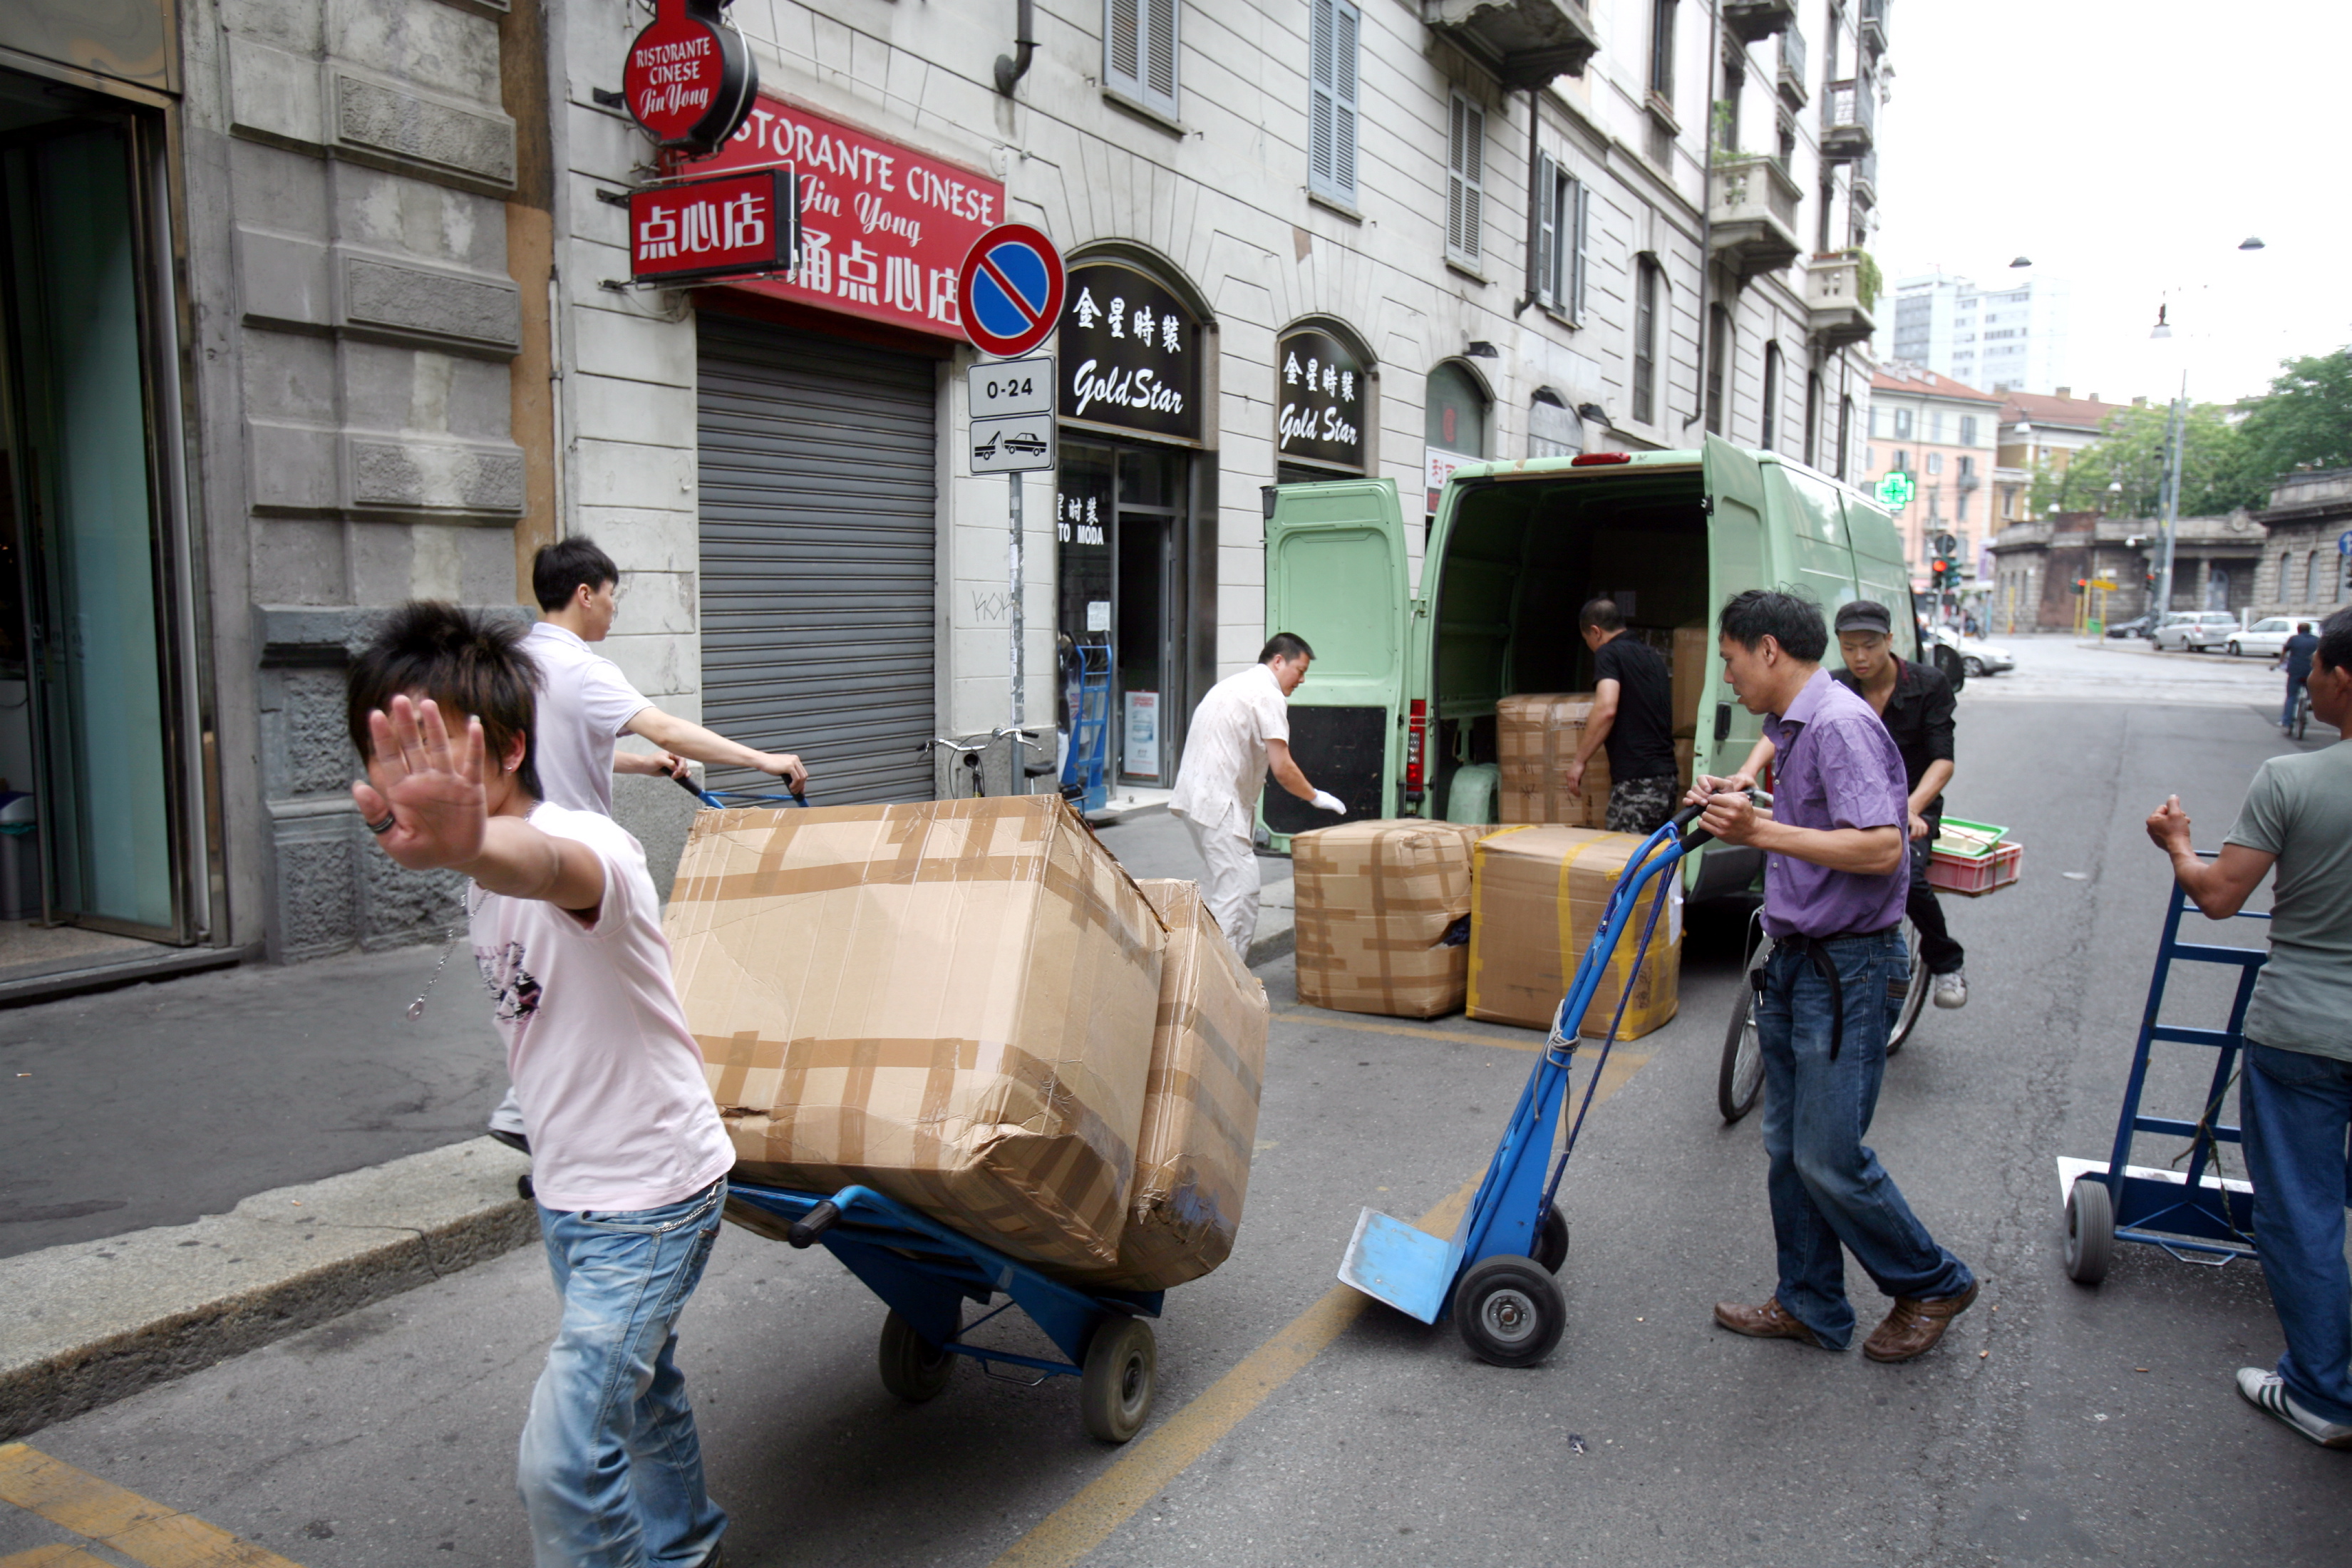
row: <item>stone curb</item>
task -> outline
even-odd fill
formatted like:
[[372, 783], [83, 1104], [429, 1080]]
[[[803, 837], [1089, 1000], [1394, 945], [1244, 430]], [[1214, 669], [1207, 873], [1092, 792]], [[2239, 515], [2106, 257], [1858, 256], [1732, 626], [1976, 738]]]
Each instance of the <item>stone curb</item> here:
[[516, 1190], [529, 1160], [485, 1136], [311, 1184], [276, 1189], [242, 1199], [229, 1214], [0, 1259], [0, 1300], [15, 1304], [0, 1319], [0, 1441], [7, 1441], [505, 1253], [538, 1238], [536, 1210]]

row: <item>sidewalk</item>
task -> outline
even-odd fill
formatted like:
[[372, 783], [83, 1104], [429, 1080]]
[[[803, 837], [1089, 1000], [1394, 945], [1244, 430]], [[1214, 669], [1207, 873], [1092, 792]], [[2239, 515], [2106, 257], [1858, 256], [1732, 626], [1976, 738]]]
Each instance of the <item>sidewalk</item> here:
[[[0, 1441], [259, 1345], [534, 1239], [536, 1222], [514, 1187], [527, 1163], [480, 1135], [506, 1082], [502, 1054], [467, 952], [453, 953], [419, 1021], [404, 1016], [442, 955], [439, 943], [278, 967], [254, 965], [0, 1012]], [[1100, 828], [1101, 840], [1138, 878], [1198, 878], [1198, 858], [1181, 822], [1155, 810]], [[1287, 863], [1269, 860], [1253, 965], [1288, 954], [1293, 941]]]

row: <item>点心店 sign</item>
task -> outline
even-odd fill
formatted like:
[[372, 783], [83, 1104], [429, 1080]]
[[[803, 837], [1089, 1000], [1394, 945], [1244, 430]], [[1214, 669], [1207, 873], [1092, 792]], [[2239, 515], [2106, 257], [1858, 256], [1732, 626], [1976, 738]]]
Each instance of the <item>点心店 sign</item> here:
[[927, 333], [961, 340], [958, 289], [961, 265], [976, 238], [1003, 220], [1004, 194], [1001, 182], [763, 94], [758, 97], [741, 128], [713, 155], [690, 166], [696, 175], [788, 165], [797, 172], [800, 193], [799, 264], [788, 276], [746, 280], [735, 285], [755, 292]]
[[632, 191], [629, 208], [632, 278], [641, 280], [684, 281], [723, 276], [781, 271], [793, 266], [793, 177], [790, 169], [766, 169]]
[[1364, 426], [1367, 392], [1362, 363], [1339, 339], [1319, 330], [1303, 329], [1283, 336], [1277, 348], [1277, 455], [1282, 458], [1332, 465], [1360, 473], [1366, 468]]
[[1070, 268], [1056, 348], [1062, 378], [1058, 409], [1063, 417], [1142, 433], [1197, 441], [1201, 431], [1197, 369], [1199, 322], [1168, 289], [1142, 272], [1123, 263], [1094, 263]]

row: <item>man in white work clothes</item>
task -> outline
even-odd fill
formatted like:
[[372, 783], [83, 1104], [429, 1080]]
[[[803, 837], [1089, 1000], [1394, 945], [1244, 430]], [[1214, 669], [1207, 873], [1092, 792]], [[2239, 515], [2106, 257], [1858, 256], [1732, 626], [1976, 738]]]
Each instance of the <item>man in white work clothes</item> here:
[[1192, 714], [1169, 810], [1185, 824], [1207, 868], [1202, 894], [1218, 925], [1245, 965], [1258, 919], [1260, 881], [1252, 834], [1255, 814], [1268, 772], [1286, 792], [1326, 811], [1344, 816], [1345, 805], [1338, 797], [1312, 787], [1290, 754], [1286, 700], [1305, 679], [1314, 653], [1303, 638], [1279, 632], [1265, 644], [1255, 665], [1214, 685]]

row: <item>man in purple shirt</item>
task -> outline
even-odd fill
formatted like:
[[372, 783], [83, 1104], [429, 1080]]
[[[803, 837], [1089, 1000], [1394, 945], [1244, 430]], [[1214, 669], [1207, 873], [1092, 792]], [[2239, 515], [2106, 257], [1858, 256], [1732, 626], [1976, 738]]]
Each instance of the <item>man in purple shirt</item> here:
[[1907, 957], [1899, 929], [1906, 897], [1907, 794], [1904, 764], [1890, 735], [1867, 702], [1820, 668], [1829, 636], [1817, 605], [1788, 593], [1752, 589], [1732, 597], [1721, 612], [1719, 647], [1728, 681], [1748, 710], [1762, 715], [1779, 761], [1772, 809], [1760, 811], [1736, 781], [1701, 776], [1685, 803], [1706, 806], [1701, 826], [1723, 841], [1763, 849], [1768, 862], [1763, 921], [1775, 947], [1757, 973], [1757, 1021], [1767, 1089], [1762, 1130], [1780, 1273], [1775, 1297], [1759, 1306], [1718, 1303], [1715, 1320], [1733, 1331], [1843, 1350], [1856, 1320], [1845, 1292], [1843, 1243], [1895, 1305], [1863, 1347], [1873, 1361], [1905, 1362], [1931, 1349], [1979, 1291], [1970, 1269], [1934, 1241], [1863, 1138], [1875, 1110], [1891, 1013], [1908, 986]]

